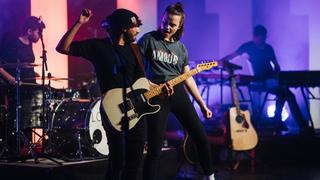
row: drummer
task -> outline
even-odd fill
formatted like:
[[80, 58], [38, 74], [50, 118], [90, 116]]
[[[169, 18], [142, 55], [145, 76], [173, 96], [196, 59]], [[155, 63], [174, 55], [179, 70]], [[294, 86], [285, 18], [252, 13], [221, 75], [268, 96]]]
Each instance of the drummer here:
[[[45, 26], [43, 22], [38, 18], [33, 16], [29, 16], [31, 17], [26, 18], [22, 27], [20, 33], [17, 37], [11, 35], [3, 37], [0, 47], [0, 57], [3, 61], [2, 64], [11, 63], [34, 63], [35, 59], [34, 53], [32, 48], [32, 44], [38, 42], [43, 29]], [[3, 71], [3, 69], [0, 72], [3, 77], [11, 84], [15, 84], [15, 67], [10, 67], [8, 68], [4, 68], [11, 76], [10, 76]], [[33, 67], [25, 68], [22, 67], [21, 72], [21, 77], [24, 78], [29, 77], [29, 78], [37, 76], [36, 75]], [[30, 80], [31, 82], [35, 82], [35, 80]]]
[[[21, 68], [20, 78], [23, 80], [25, 78], [29, 78], [31, 79], [23, 82], [35, 83], [35, 79], [30, 78], [38, 76], [34, 71], [33, 64], [35, 60], [35, 56], [33, 51], [32, 44], [38, 42], [40, 38], [42, 31], [45, 27], [45, 26], [41, 19], [33, 16], [29, 16], [31, 17], [26, 18], [23, 24], [18, 36], [10, 35], [6, 36], [1, 40], [0, 49], [0, 57], [1, 61], [0, 68], [0, 75], [7, 83], [11, 92], [9, 92], [9, 116], [9, 120], [13, 120], [15, 116], [15, 89], [13, 85], [15, 85], [16, 69], [17, 64], [22, 63]], [[30, 104], [32, 101], [32, 95], [23, 95], [24, 90], [22, 87], [21, 92], [21, 100], [22, 108], [21, 117], [25, 118], [31, 112], [31, 108]], [[30, 120], [27, 120], [27, 122], [21, 122], [22, 127], [30, 125]]]

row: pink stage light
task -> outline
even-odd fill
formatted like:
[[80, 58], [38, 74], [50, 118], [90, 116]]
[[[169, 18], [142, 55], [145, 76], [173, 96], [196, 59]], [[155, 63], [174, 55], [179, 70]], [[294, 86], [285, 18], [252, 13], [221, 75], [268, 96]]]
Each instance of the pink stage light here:
[[[43, 37], [45, 46], [47, 53], [47, 59], [48, 71], [45, 73], [51, 72], [52, 76], [59, 77], [68, 77], [68, 57], [60, 54], [56, 52], [55, 48], [58, 42], [63, 35], [67, 30], [67, 0], [46, 1], [40, 0], [31, 0], [31, 15], [37, 17], [41, 16], [46, 26], [43, 32]], [[40, 41], [33, 46], [36, 59], [36, 63], [42, 63], [42, 59], [40, 57], [42, 54], [42, 47]], [[68, 81], [53, 81], [51, 83], [52, 87], [57, 88], [68, 88]], [[41, 75], [41, 67], [38, 67], [34, 70]], [[37, 83], [41, 83], [41, 80], [37, 82]]]

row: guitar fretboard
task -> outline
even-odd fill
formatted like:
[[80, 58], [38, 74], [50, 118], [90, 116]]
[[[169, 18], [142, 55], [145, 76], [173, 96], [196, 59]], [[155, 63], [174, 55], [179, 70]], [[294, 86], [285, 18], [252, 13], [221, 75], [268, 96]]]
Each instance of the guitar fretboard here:
[[235, 78], [235, 76], [232, 72], [231, 75], [230, 79], [232, 94], [233, 100], [236, 110], [237, 114], [240, 115], [240, 105], [238, 96], [236, 83]]
[[[196, 68], [195, 68], [173, 79], [168, 81], [168, 82], [172, 87], [184, 81], [190, 77], [198, 73], [200, 71]], [[162, 90], [164, 86], [164, 84], [162, 84], [157, 87], [145, 93], [144, 94], [145, 98], [148, 100], [162, 93]]]

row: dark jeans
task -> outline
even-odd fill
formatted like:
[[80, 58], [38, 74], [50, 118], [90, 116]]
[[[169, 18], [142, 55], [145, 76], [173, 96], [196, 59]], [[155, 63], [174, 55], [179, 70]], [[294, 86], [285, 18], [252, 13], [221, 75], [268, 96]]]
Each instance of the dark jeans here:
[[276, 125], [279, 126], [281, 123], [281, 116], [282, 110], [286, 101], [288, 102], [290, 109], [290, 111], [294, 118], [298, 124], [300, 128], [304, 128], [308, 127], [307, 121], [305, 119], [299, 107], [294, 94], [287, 88], [277, 88], [279, 89], [272, 90], [271, 93], [275, 94], [277, 97], [276, 105], [275, 116]]
[[162, 147], [166, 129], [166, 125], [169, 113], [171, 112], [174, 114], [181, 124], [190, 135], [197, 147], [199, 160], [205, 174], [205, 175], [209, 175], [213, 173], [212, 159], [211, 154], [210, 145], [204, 128], [201, 123], [196, 111], [187, 94], [185, 90], [183, 85], [179, 85], [174, 88], [174, 94], [169, 97], [164, 99], [156, 98], [152, 99], [151, 104], [158, 104], [162, 106], [159, 112], [155, 114], [147, 116], [148, 149], [147, 154], [144, 165], [144, 180], [155, 180], [157, 176], [158, 163], [160, 158], [161, 149]]
[[108, 122], [106, 115], [105, 115], [102, 106], [100, 109], [103, 125], [106, 131], [108, 141], [109, 151], [109, 156], [108, 167], [106, 177], [107, 180], [136, 180], [140, 167], [142, 161], [143, 153], [145, 138], [145, 123], [143, 119], [142, 119], [128, 132], [127, 137], [125, 142], [124, 133], [114, 130]]

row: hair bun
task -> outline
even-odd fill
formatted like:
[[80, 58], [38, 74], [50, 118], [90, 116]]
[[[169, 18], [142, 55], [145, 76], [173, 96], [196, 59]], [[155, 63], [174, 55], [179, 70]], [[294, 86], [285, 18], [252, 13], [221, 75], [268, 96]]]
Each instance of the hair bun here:
[[183, 12], [183, 4], [180, 2], [176, 2], [174, 6], [175, 8], [176, 9], [181, 12]]

